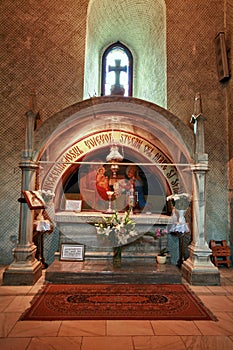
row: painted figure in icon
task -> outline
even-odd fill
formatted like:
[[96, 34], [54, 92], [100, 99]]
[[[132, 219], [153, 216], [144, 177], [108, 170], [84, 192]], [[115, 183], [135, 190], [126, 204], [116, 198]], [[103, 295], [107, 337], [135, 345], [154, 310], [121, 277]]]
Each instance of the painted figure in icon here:
[[97, 171], [96, 180], [96, 188], [99, 194], [103, 200], [108, 200], [107, 190], [108, 192], [110, 189], [109, 184], [109, 180], [107, 176], [105, 174], [105, 169], [102, 165]]
[[126, 174], [129, 180], [128, 179], [128, 184], [129, 190], [133, 187], [135, 193], [137, 193], [137, 198], [139, 209], [143, 209], [145, 207], [146, 203], [143, 190], [143, 182], [140, 176], [139, 175], [137, 166], [133, 165], [129, 165], [126, 170]]

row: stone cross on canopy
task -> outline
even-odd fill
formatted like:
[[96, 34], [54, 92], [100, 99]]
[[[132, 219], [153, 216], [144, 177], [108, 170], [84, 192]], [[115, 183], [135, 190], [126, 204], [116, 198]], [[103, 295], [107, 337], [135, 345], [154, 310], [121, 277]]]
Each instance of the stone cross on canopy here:
[[127, 72], [127, 66], [125, 65], [126, 66], [121, 66], [121, 61], [120, 59], [116, 59], [115, 62], [115, 66], [109, 66], [109, 72], [114, 71], [115, 73], [115, 86], [119, 86], [120, 84], [120, 74], [122, 71]]
[[190, 122], [194, 124], [195, 144], [195, 153], [198, 154], [204, 154], [205, 152], [204, 139], [204, 123], [205, 119], [202, 113], [202, 109], [201, 98], [200, 93], [197, 93], [195, 97], [194, 104], [194, 111], [191, 118]]

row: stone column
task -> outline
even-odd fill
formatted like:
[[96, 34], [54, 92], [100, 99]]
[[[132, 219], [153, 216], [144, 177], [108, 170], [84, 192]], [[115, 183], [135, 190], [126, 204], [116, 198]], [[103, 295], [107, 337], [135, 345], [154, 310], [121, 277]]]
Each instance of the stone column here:
[[197, 285], [220, 285], [220, 275], [217, 267], [214, 266], [210, 259], [211, 251], [206, 240], [206, 174], [208, 170], [208, 155], [204, 151], [204, 122], [205, 118], [202, 116], [200, 94], [196, 94], [194, 113], [190, 121], [195, 124], [194, 130], [195, 136], [195, 164], [191, 166], [193, 177], [193, 223], [192, 232], [193, 236], [191, 245], [189, 247], [190, 257], [182, 264], [182, 275], [190, 284]]
[[206, 164], [201, 163], [195, 164], [191, 167], [193, 174], [193, 213], [192, 242], [189, 248], [190, 257], [182, 264], [182, 275], [190, 284], [197, 285], [220, 285], [220, 275], [217, 267], [214, 266], [210, 259], [211, 251], [206, 240], [206, 204], [205, 179], [208, 168], [207, 161]]
[[[14, 260], [12, 264], [4, 271], [3, 276], [3, 284], [8, 285], [32, 285], [41, 277], [42, 273], [42, 266], [40, 262], [35, 258], [36, 251], [36, 247], [33, 243], [33, 217], [34, 211], [30, 210], [24, 198], [19, 198], [20, 206], [20, 217], [19, 230], [18, 243], [16, 247], [13, 251]], [[35, 172], [39, 166], [30, 160], [25, 160], [20, 162], [20, 167], [22, 171], [22, 190], [34, 189], [35, 179]]]
[[19, 165], [22, 171], [21, 188], [21, 198], [19, 199], [20, 205], [20, 217], [18, 241], [17, 245], [13, 251], [14, 261], [3, 273], [3, 284], [8, 285], [32, 285], [39, 279], [42, 274], [42, 266], [40, 261], [35, 258], [36, 251], [36, 247], [33, 243], [33, 227], [34, 211], [29, 209], [28, 205], [23, 197], [22, 190], [35, 190], [35, 177], [38, 166], [33, 160], [34, 150], [33, 152], [34, 144], [34, 128], [36, 117], [32, 110], [25, 114], [27, 118], [25, 149], [23, 152], [22, 159]]

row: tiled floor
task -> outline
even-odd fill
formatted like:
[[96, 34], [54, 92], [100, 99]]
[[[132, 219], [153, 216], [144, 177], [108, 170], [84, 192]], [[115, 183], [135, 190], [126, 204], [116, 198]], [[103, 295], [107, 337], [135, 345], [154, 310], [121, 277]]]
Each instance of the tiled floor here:
[[[218, 318], [218, 322], [210, 321], [89, 321], [18, 321], [20, 316], [30, 305], [30, 301], [41, 287], [44, 281], [44, 276], [33, 286], [0, 286], [0, 350], [12, 350], [44, 350], [48, 349], [59, 350], [71, 349], [80, 350], [147, 350], [164, 349], [181, 350], [185, 349], [194, 350], [233, 350], [233, 269], [222, 267], [220, 271], [221, 277], [221, 286], [190, 286], [203, 302]], [[4, 267], [0, 268], [0, 276], [4, 270]]]

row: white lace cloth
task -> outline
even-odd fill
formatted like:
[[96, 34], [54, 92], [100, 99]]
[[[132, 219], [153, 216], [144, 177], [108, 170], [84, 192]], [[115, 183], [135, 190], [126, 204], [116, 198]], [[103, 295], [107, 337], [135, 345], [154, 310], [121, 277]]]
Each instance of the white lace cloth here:
[[186, 210], [179, 210], [173, 209], [172, 214], [173, 224], [169, 225], [168, 228], [168, 232], [173, 232], [185, 234], [184, 233], [190, 232], [189, 225], [186, 223], [184, 215]]
[[35, 221], [35, 227], [36, 231], [41, 232], [49, 231], [51, 228], [51, 224], [49, 220], [38, 220], [40, 221]]
[[186, 223], [176, 223], [169, 225], [168, 230], [168, 232], [176, 232], [183, 233], [190, 232], [189, 227], [190, 226]]

